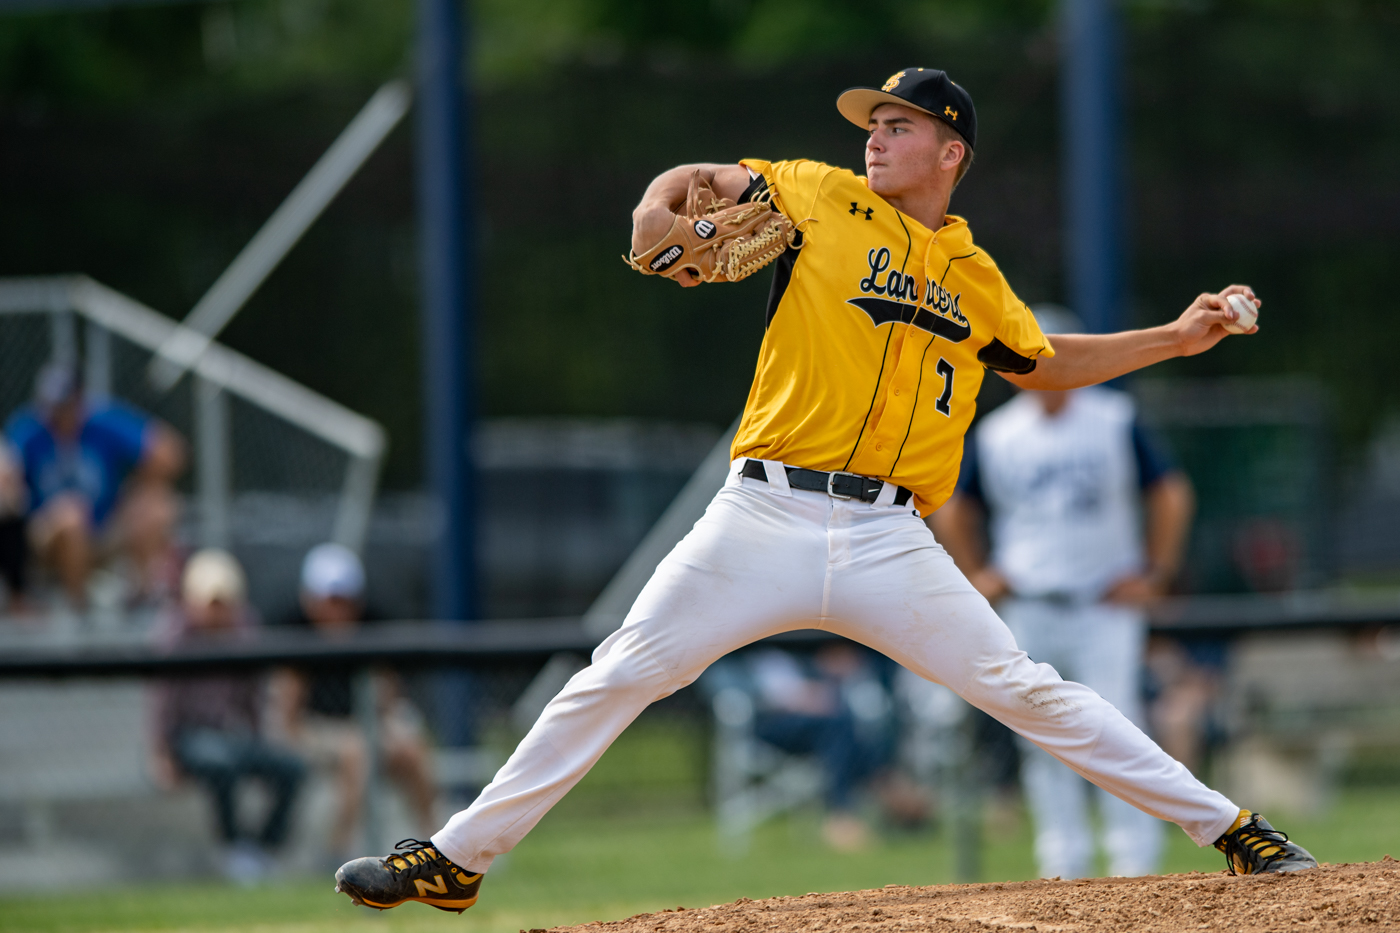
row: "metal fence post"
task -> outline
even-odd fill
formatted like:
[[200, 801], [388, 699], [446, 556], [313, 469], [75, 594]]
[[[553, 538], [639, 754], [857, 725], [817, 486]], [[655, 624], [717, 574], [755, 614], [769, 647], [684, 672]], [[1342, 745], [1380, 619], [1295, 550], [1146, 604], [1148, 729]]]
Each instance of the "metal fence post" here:
[[110, 398], [112, 391], [111, 334], [107, 329], [96, 323], [88, 321], [85, 328], [84, 378], [86, 394], [89, 398], [98, 400]]
[[222, 387], [202, 377], [194, 377], [195, 403], [194, 430], [195, 434], [197, 495], [200, 506], [200, 534], [202, 544], [207, 547], [228, 547], [230, 539], [231, 448], [229, 434], [228, 397]]
[[345, 546], [358, 553], [363, 551], [369, 529], [382, 456], [377, 455], [368, 457], [352, 455], [346, 469], [340, 500], [331, 537], [332, 541]]
[[50, 318], [50, 363], [69, 367], [76, 366], [78, 358], [76, 322], [74, 313], [66, 310], [53, 313]]
[[387, 850], [389, 844], [384, 838], [384, 819], [378, 734], [379, 726], [377, 686], [374, 671], [369, 668], [361, 668], [355, 672], [353, 680], [353, 706], [356, 719], [364, 736], [368, 756], [363, 813], [363, 830], [368, 851], [376, 853]]
[[977, 881], [981, 875], [982, 835], [982, 796], [980, 791], [975, 731], [976, 715], [965, 715], [957, 726], [953, 739], [954, 745], [952, 775], [952, 802], [949, 824], [953, 853], [953, 869], [955, 882], [966, 883]]

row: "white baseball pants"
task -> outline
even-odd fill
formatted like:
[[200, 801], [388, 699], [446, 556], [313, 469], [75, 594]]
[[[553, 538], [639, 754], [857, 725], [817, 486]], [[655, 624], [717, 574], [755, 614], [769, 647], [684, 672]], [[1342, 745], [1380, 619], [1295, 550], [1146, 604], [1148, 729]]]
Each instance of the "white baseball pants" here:
[[[1136, 725], [1142, 726], [1141, 675], [1147, 631], [1146, 617], [1140, 609], [1105, 604], [1069, 605], [1030, 599], [1006, 599], [996, 607], [1021, 648], [1037, 662], [1051, 665], [1062, 675], [1091, 688]], [[1035, 825], [1035, 851], [1041, 877], [1085, 877], [1091, 873], [1094, 843], [1087, 805], [1089, 785], [1045, 751], [1022, 738], [1022, 781]], [[1111, 875], [1132, 876], [1156, 873], [1161, 854], [1164, 824], [1125, 801], [1102, 793], [1098, 797], [1104, 845]]]
[[658, 567], [619, 629], [594, 650], [592, 665], [569, 680], [478, 799], [433, 836], [433, 843], [455, 862], [472, 871], [487, 871], [495, 857], [512, 849], [582, 777], [647, 705], [693, 682], [709, 664], [741, 646], [784, 631], [813, 627], [839, 634], [882, 652], [922, 677], [944, 685], [1049, 752], [1087, 779], [1155, 816], [1180, 824], [1198, 845], [1208, 845], [1227, 830], [1240, 811], [1224, 796], [1206, 787], [1103, 699], [1083, 685], [1062, 680], [1049, 665], [1032, 663], [985, 600], [974, 590], [911, 508], [893, 506], [894, 487], [888, 485], [875, 505], [790, 489], [780, 464], [765, 462], [769, 482], [740, 478], [741, 459], [699, 522]]

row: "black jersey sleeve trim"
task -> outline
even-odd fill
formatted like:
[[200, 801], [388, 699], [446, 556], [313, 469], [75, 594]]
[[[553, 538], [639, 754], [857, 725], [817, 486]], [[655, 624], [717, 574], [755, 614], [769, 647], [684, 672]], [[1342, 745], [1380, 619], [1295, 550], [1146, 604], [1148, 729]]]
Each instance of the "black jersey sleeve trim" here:
[[768, 188], [768, 184], [764, 175], [760, 173], [755, 175], [738, 199], [737, 204], [749, 203], [752, 199], [760, 194]]
[[1008, 347], [998, 339], [995, 338], [978, 352], [977, 359], [988, 369], [995, 371], [1022, 375], [1030, 373], [1036, 368], [1037, 360], [1021, 356]]
[[765, 330], [772, 324], [782, 299], [789, 284], [796, 261], [800, 258], [803, 235], [801, 231], [797, 231], [792, 245], [783, 252], [774, 263], [774, 274], [771, 282], [765, 317]]
[[[798, 231], [795, 236], [793, 245], [783, 252], [774, 263], [774, 274], [771, 282], [764, 323], [765, 330], [771, 325], [783, 297], [790, 282], [793, 269], [799, 256], [802, 243], [802, 232]], [[748, 203], [768, 190], [769, 186], [764, 174], [756, 173], [738, 199], [737, 204]]]

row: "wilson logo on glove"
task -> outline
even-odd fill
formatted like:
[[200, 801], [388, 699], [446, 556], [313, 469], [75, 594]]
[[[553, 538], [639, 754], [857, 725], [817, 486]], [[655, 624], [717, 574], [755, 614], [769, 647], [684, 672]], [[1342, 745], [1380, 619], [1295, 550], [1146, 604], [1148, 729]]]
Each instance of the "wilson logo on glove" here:
[[666, 250], [651, 261], [648, 266], [653, 273], [662, 273], [677, 261], [684, 254], [684, 248], [677, 243]]
[[714, 224], [706, 220], [700, 220], [695, 223], [694, 228], [696, 235], [704, 239], [710, 239], [715, 235], [717, 228]]

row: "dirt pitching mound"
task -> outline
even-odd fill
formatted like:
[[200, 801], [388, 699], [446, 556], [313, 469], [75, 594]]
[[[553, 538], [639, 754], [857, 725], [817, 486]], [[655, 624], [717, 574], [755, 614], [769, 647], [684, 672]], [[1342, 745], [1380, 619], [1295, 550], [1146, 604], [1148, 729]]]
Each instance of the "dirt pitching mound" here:
[[1304, 873], [1235, 877], [1227, 873], [937, 886], [925, 887], [892, 886], [876, 890], [740, 901], [696, 910], [681, 909], [568, 928], [579, 933], [772, 933], [859, 931], [871, 933], [986, 933], [991, 930], [1078, 931], [1270, 931], [1337, 930], [1400, 931], [1400, 863], [1387, 856], [1382, 862], [1324, 866]]

